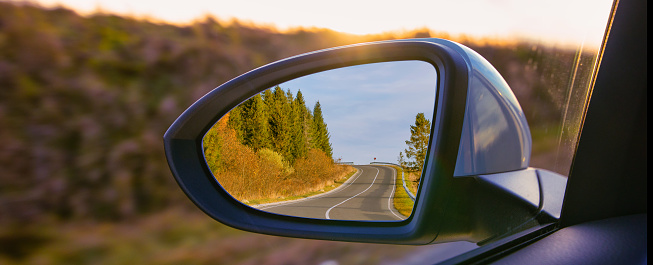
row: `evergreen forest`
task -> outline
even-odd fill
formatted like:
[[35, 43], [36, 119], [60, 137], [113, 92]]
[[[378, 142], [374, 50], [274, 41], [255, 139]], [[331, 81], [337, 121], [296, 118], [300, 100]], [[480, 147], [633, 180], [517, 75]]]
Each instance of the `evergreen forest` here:
[[233, 196], [240, 200], [248, 203], [254, 200], [282, 198], [290, 196], [297, 196], [321, 190], [344, 177], [354, 169], [349, 166], [335, 164], [332, 158], [332, 151], [328, 130], [323, 118], [320, 102], [316, 102], [312, 111], [308, 108], [300, 89], [295, 97], [290, 90], [284, 91], [281, 87], [277, 86], [253, 97], [232, 110], [209, 130], [203, 140], [204, 152], [207, 163], [217, 180]]

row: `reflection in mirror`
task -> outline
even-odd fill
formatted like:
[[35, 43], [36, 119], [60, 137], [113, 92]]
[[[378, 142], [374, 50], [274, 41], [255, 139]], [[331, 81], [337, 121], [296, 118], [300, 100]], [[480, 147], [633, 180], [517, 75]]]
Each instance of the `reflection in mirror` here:
[[204, 136], [203, 145], [206, 162], [218, 182], [236, 199], [255, 208], [284, 215], [323, 219], [352, 220], [402, 220], [411, 215], [430, 134], [430, 120], [433, 115], [437, 77], [433, 65], [422, 61], [396, 61], [360, 65], [330, 70], [305, 76], [277, 85], [247, 100], [217, 122]]

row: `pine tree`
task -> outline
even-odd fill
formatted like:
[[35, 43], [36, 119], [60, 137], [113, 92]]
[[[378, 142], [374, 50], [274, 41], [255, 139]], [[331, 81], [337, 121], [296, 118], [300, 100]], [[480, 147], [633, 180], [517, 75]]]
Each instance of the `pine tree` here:
[[270, 137], [273, 150], [283, 155], [285, 159], [289, 159], [291, 157], [290, 153], [290, 123], [288, 114], [290, 113], [290, 105], [285, 92], [277, 85], [271, 95], [266, 93], [265, 98], [268, 108], [269, 117], [268, 121], [270, 132]]
[[328, 131], [327, 126], [323, 119], [321, 106], [318, 100], [314, 106], [313, 115], [313, 136], [312, 138], [314, 147], [321, 150], [329, 157], [332, 157], [332, 149], [330, 141], [330, 136]]
[[242, 143], [258, 151], [261, 148], [270, 148], [270, 141], [268, 123], [268, 117], [267, 108], [260, 95], [256, 95], [241, 105], [241, 111], [242, 126], [241, 130], [242, 138]]
[[405, 141], [405, 142], [409, 148], [404, 150], [407, 160], [405, 163], [410, 170], [420, 172], [422, 171], [428, 148], [428, 144], [430, 135], [430, 129], [431, 125], [429, 120], [425, 118], [424, 113], [418, 113], [416, 116], [415, 125], [411, 125], [410, 128], [411, 133], [410, 140]]
[[242, 143], [243, 139], [243, 130], [242, 109], [242, 105], [239, 105], [230, 111], [223, 119], [227, 117], [228, 115], [227, 125], [231, 128], [236, 132], [236, 136], [238, 140]]
[[272, 89], [268, 89], [261, 93], [262, 100], [266, 103], [267, 106], [272, 101], [273, 97], [273, 91]]
[[406, 168], [407, 167], [406, 162], [404, 157], [403, 152], [400, 151], [398, 158], [398, 163], [402, 168]]
[[292, 101], [291, 108], [290, 118], [291, 124], [291, 130], [290, 135], [291, 139], [291, 155], [293, 160], [291, 162], [298, 158], [305, 157], [307, 153], [308, 149], [307, 137], [306, 130], [307, 126], [306, 122], [308, 110], [305, 105], [305, 103], [301, 91], [298, 91], [296, 98]]

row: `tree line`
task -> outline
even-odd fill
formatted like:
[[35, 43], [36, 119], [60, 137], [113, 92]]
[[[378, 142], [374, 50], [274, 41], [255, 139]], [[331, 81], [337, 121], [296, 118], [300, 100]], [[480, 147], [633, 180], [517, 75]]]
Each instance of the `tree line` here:
[[332, 157], [333, 153], [328, 130], [322, 114], [321, 104], [317, 100], [312, 111], [308, 108], [300, 89], [295, 97], [290, 90], [285, 91], [277, 85], [275, 88], [266, 90], [261, 94], [256, 95], [232, 110], [230, 113], [229, 126], [235, 130], [237, 137], [241, 143], [257, 151], [264, 148], [270, 149], [282, 155], [285, 160], [292, 163], [299, 158], [305, 157], [309, 149], [318, 149], [325, 153], [328, 157]]
[[307, 106], [300, 90], [295, 97], [289, 90], [285, 91], [280, 87], [276, 86], [252, 97], [235, 108], [222, 118], [208, 131], [203, 140], [204, 153], [207, 164], [217, 181], [234, 197], [246, 203], [259, 203], [255, 201], [283, 198], [289, 196], [298, 196], [319, 190], [334, 183], [354, 169], [348, 166], [336, 165], [333, 160], [329, 133], [324, 120], [320, 103], [316, 102], [312, 112]]

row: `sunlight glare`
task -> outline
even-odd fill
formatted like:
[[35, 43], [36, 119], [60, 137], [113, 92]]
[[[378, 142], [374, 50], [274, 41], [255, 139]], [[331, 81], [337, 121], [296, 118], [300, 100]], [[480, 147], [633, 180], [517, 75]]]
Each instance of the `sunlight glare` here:
[[524, 38], [538, 41], [549, 42], [575, 43], [600, 40], [604, 32], [612, 2], [608, 0], [592, 1], [580, 0], [522, 1], [514, 0], [428, 1], [404, 0], [399, 3], [395, 1], [360, 1], [334, 0], [327, 3], [319, 3], [293, 0], [265, 1], [260, 0], [246, 1], [214, 1], [192, 0], [179, 1], [133, 0], [41, 0], [36, 1], [47, 6], [53, 6], [59, 3], [85, 14], [100, 10], [119, 14], [160, 20], [183, 25], [210, 14], [222, 21], [238, 20], [266, 26], [272, 26], [282, 31], [300, 27], [310, 28], [314, 27], [331, 29], [336, 31], [355, 34], [373, 34], [422, 28], [428, 28], [435, 32], [444, 32], [454, 35], [497, 38]]

